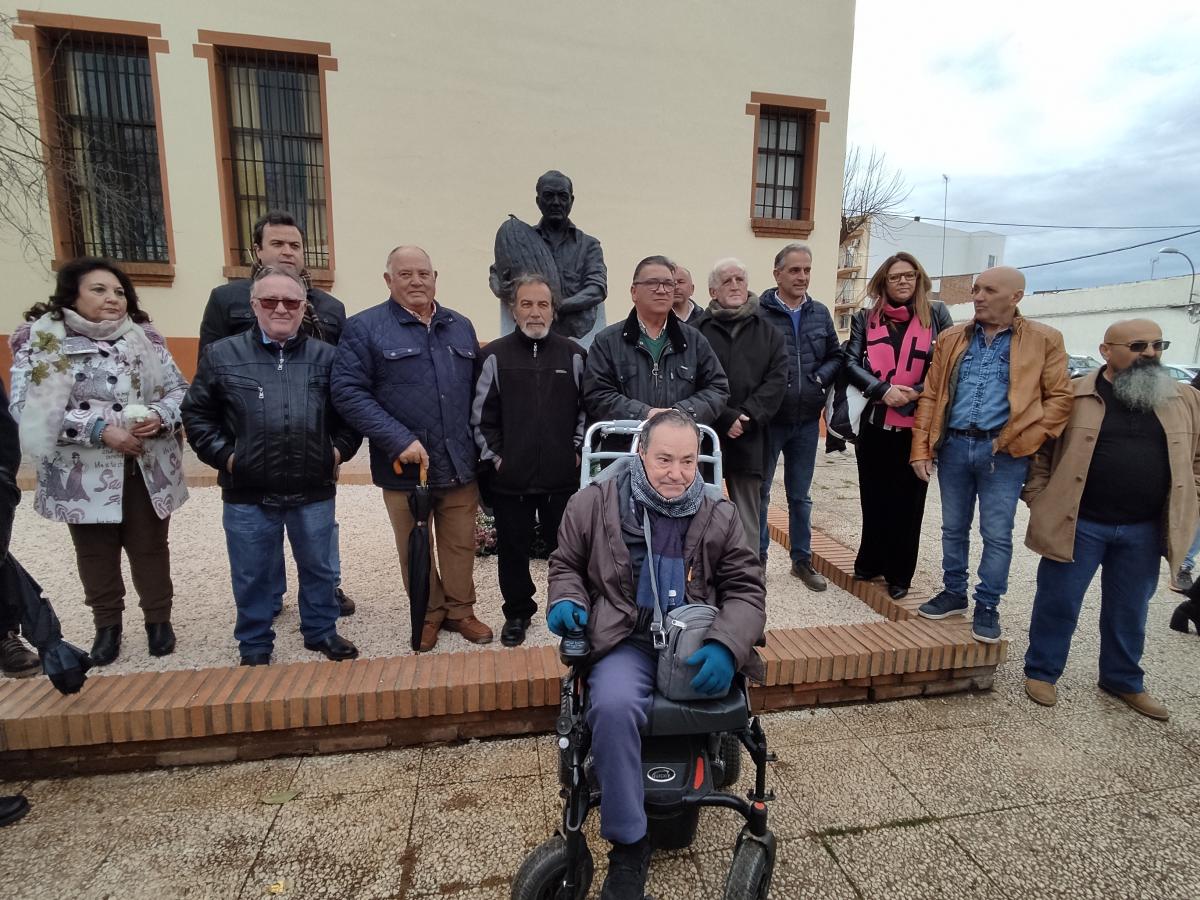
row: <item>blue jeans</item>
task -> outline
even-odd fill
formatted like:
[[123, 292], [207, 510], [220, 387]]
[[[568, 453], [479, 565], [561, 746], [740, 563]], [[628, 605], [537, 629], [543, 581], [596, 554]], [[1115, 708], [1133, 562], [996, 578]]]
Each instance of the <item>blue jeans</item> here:
[[803, 565], [811, 562], [811, 516], [812, 504], [810, 493], [819, 436], [819, 418], [804, 423], [770, 426], [768, 455], [765, 461], [761, 491], [760, 524], [760, 557], [766, 558], [769, 542], [767, 514], [771, 490], [780, 453], [784, 456], [786, 497], [788, 502], [790, 554], [793, 563]]
[[[273, 573], [269, 576], [269, 582], [275, 589], [272, 593], [272, 603], [273, 615], [278, 615], [282, 608], [282, 599], [287, 590], [286, 577], [283, 554], [279, 553]], [[331, 532], [330, 545], [330, 563], [333, 569], [335, 589], [341, 585], [341, 578], [339, 534], [339, 526], [335, 519]]]
[[937, 471], [942, 507], [943, 578], [945, 591], [964, 598], [968, 595], [968, 569], [971, 529], [977, 499], [983, 549], [975, 595], [976, 604], [996, 607], [1006, 590], [1012, 554], [1012, 536], [1017, 502], [1029, 470], [1030, 458], [1016, 458], [1004, 453], [993, 454], [991, 440], [949, 435], [938, 453]]
[[1158, 521], [1127, 525], [1103, 524], [1080, 518], [1077, 523], [1072, 563], [1043, 559], [1038, 567], [1037, 586], [1029, 632], [1029, 646], [1025, 659], [1025, 676], [1054, 684], [1063, 672], [1085, 593], [1097, 571], [1101, 567], [1100, 656], [1099, 663], [1100, 683], [1114, 691], [1138, 693], [1144, 689], [1141, 661], [1149, 601], [1158, 586], [1162, 535]]
[[632, 844], [645, 836], [647, 829], [641, 759], [642, 744], [640, 730], [646, 723], [655, 683], [656, 662], [648, 653], [629, 643], [621, 643], [599, 660], [589, 671], [587, 720], [592, 732], [593, 757], [601, 789], [601, 835], [605, 840]]
[[286, 530], [297, 565], [299, 580], [298, 595], [302, 634], [306, 643], [316, 643], [334, 634], [339, 610], [334, 594], [334, 572], [330, 557], [331, 535], [334, 525], [335, 500], [329, 500], [284, 508], [250, 504], [224, 503], [223, 524], [226, 535], [232, 585], [238, 612], [234, 634], [243, 655], [271, 652], [275, 635], [272, 625], [275, 601], [284, 593], [283, 537]]
[[1198, 527], [1192, 544], [1188, 551], [1186, 556], [1181, 565], [1181, 569], [1191, 572], [1194, 568], [1196, 555], [1200, 552], [1200, 527]]

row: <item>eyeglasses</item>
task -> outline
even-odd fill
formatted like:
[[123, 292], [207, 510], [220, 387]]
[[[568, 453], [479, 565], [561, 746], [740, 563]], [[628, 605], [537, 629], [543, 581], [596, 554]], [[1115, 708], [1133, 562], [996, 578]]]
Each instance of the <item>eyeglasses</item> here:
[[660, 291], [673, 291], [677, 281], [665, 279], [647, 279], [649, 280], [634, 281], [633, 285], [646, 287], [652, 292], [656, 293]]
[[897, 284], [903, 282], [915, 282], [918, 274], [914, 271], [908, 271], [894, 274], [889, 274], [886, 276], [888, 284]]
[[1131, 351], [1135, 353], [1143, 353], [1148, 347], [1152, 347], [1156, 352], [1161, 352], [1169, 348], [1171, 344], [1170, 340], [1159, 339], [1154, 341], [1139, 340], [1125, 343], [1117, 342], [1109, 342], [1110, 346], [1121, 346], [1126, 347]]
[[286, 311], [294, 311], [298, 309], [304, 301], [293, 298], [272, 298], [260, 297], [256, 300], [263, 308], [269, 311], [275, 310], [281, 302]]

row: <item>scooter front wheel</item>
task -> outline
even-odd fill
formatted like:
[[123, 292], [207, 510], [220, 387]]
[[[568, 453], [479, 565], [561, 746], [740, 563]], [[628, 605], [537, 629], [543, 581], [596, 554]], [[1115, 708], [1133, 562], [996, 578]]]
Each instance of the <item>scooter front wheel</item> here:
[[589, 848], [583, 843], [581, 858], [577, 860], [575, 873], [577, 887], [573, 897], [567, 897], [563, 886], [569, 863], [566, 840], [560, 835], [555, 835], [535, 848], [526, 858], [512, 881], [511, 900], [582, 900], [587, 896], [593, 878], [594, 864]]

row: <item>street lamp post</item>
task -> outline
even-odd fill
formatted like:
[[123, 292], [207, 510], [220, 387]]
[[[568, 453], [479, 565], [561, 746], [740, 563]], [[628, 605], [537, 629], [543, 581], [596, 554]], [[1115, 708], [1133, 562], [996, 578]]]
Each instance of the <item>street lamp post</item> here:
[[[1169, 254], [1182, 256], [1188, 263], [1191, 273], [1191, 280], [1189, 290], [1187, 310], [1189, 320], [1200, 325], [1200, 306], [1196, 304], [1195, 283], [1196, 274], [1194, 264], [1188, 255], [1179, 249], [1172, 247], [1164, 247], [1159, 250], [1157, 254]], [[1200, 362], [1200, 327], [1198, 327], [1197, 336], [1193, 354], [1193, 363]]]

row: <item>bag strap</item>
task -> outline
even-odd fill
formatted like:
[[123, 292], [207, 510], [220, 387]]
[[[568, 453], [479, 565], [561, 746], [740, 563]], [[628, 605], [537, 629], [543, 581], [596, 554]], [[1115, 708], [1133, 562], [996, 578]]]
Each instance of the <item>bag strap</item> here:
[[649, 564], [647, 568], [650, 579], [653, 602], [653, 619], [650, 628], [654, 649], [663, 649], [667, 646], [666, 636], [663, 626], [663, 618], [652, 547], [652, 538], [648, 510], [643, 506], [643, 531]]

